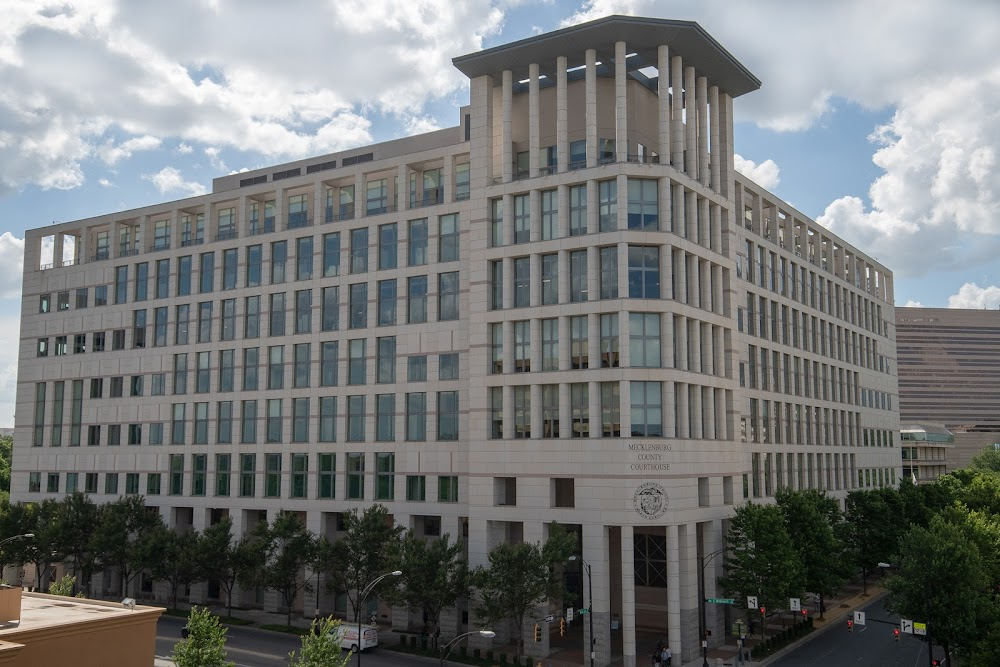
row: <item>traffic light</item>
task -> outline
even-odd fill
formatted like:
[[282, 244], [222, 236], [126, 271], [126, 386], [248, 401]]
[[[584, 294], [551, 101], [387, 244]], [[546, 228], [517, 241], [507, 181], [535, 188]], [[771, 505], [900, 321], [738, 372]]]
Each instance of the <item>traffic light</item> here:
[[534, 640], [537, 644], [542, 641], [541, 629], [539, 624], [536, 623], [534, 626]]
[[853, 634], [853, 630], [854, 624], [853, 620], [849, 619], [848, 618], [847, 625], [848, 632]]
[[564, 618], [560, 618], [560, 636], [565, 636], [566, 626], [566, 619]]
[[935, 660], [932, 660], [932, 665], [935, 667], [940, 667], [942, 664], [941, 660], [937, 659], [933, 659]]
[[808, 615], [808, 610], [806, 609], [801, 609], [801, 614], [803, 618], [806, 618]]
[[898, 642], [900, 641], [900, 632], [899, 628], [894, 628], [893, 631], [895, 641]]
[[763, 606], [761, 606], [760, 609], [760, 614], [763, 616], [767, 615], [766, 614], [766, 608]]

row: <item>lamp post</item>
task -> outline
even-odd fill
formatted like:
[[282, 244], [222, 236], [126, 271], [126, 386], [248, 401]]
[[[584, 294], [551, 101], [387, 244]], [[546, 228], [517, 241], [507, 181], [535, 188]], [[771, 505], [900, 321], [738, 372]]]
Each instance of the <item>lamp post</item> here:
[[12, 536], [0, 541], [0, 548], [12, 541], [19, 539], [27, 539], [34, 538], [34, 533], [26, 533], [23, 534]]
[[391, 576], [398, 576], [402, 575], [402, 571], [397, 570], [384, 574], [378, 577], [365, 586], [363, 590], [359, 591], [357, 607], [356, 611], [358, 631], [358, 640], [357, 665], [361, 665], [361, 655], [363, 651], [363, 638], [361, 626], [361, 616], [363, 604], [367, 597], [380, 582], [384, 579]]
[[440, 662], [441, 667], [444, 667], [445, 661], [449, 655], [454, 645], [461, 639], [477, 634], [485, 638], [491, 638], [495, 637], [495, 632], [488, 629], [483, 629], [476, 631], [471, 631], [457, 636], [443, 646], [439, 648]]
[[709, 667], [707, 659], [707, 625], [705, 579], [705, 569], [710, 562], [718, 556], [727, 552], [728, 548], [723, 548], [708, 555], [700, 557], [700, 575], [699, 579], [701, 612], [699, 616], [703, 659], [703, 667]]
[[[934, 666], [933, 649], [933, 644], [929, 619], [929, 603], [928, 580], [924, 577], [923, 582], [924, 594], [923, 598], [924, 606], [924, 613], [926, 621], [926, 637], [928, 645], [928, 665]], [[894, 565], [887, 562], [879, 562], [878, 567], [883, 570], [883, 575], [887, 570], [894, 569], [899, 569], [899, 565]]]
[[567, 560], [574, 561], [579, 559], [586, 571], [588, 583], [588, 592], [589, 604], [588, 609], [590, 644], [589, 648], [590, 658], [590, 666], [594, 667], [595, 659], [595, 653], [594, 648], [595, 640], [593, 622], [593, 603], [592, 574], [590, 564], [580, 556], [573, 555]]

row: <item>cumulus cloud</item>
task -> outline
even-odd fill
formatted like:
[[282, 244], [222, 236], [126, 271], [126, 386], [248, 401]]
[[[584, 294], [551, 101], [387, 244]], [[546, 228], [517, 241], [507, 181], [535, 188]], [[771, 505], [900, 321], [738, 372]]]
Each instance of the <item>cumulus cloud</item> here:
[[165, 167], [155, 174], [143, 174], [142, 178], [152, 183], [161, 194], [175, 192], [185, 196], [195, 196], [207, 193], [207, 188], [200, 183], [184, 181], [183, 177], [178, 169], [174, 167]]
[[16, 237], [8, 231], [0, 235], [0, 266], [4, 266], [4, 271], [0, 272], [0, 298], [20, 297], [22, 279], [24, 247], [24, 240]]
[[185, 143], [181, 143], [175, 148], [175, 153], [182, 155], [189, 154], [193, 152], [193, 147]]
[[911, 299], [907, 301], [904, 305], [904, 307], [922, 308], [924, 306], [921, 302], [915, 301]]
[[[168, 137], [176, 142], [178, 154], [189, 153], [193, 143], [256, 152], [269, 158], [292, 158], [338, 150], [372, 141], [369, 122], [360, 114], [368, 110], [402, 116], [420, 116], [425, 102], [447, 96], [467, 85], [450, 58], [481, 49], [483, 37], [497, 33], [502, 24], [503, 12], [489, 0], [347, 0], [322, 4], [293, 0], [278, 5], [211, 2], [138, 5], [117, 0], [104, 2], [24, 0], [5, 10], [0, 31], [0, 194], [31, 183], [46, 188], [74, 188], [84, 183], [83, 161], [95, 157], [111, 165]], [[266, 35], [267, 48], [246, 35]], [[287, 16], [306, 16], [309, 21], [289, 22]], [[128, 136], [122, 143], [109, 142], [109, 136]]]
[[780, 170], [776, 163], [772, 160], [768, 159], [758, 165], [758, 164], [737, 154], [734, 157], [736, 171], [740, 173], [766, 189], [773, 190], [780, 184]]
[[107, 188], [114, 187], [113, 183], [108, 179], [104, 178], [100, 178], [98, 181], [99, 185], [105, 188]]
[[949, 297], [948, 302], [948, 308], [985, 309], [993, 309], [1000, 308], [1000, 287], [990, 286], [983, 288], [974, 283], [966, 283], [960, 288], [958, 293]]
[[221, 150], [217, 147], [206, 147], [204, 150], [205, 155], [208, 157], [213, 168], [220, 172], [224, 172], [228, 171], [228, 168], [220, 156]]

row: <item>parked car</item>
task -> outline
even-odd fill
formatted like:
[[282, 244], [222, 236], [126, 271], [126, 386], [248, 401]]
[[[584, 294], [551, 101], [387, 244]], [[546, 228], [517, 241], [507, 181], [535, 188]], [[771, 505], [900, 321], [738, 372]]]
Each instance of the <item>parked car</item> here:
[[353, 652], [376, 647], [378, 644], [378, 638], [377, 631], [373, 628], [361, 626], [362, 636], [362, 640], [359, 646], [358, 635], [358, 625], [342, 624], [334, 628], [333, 632], [339, 641], [342, 648], [349, 649]]

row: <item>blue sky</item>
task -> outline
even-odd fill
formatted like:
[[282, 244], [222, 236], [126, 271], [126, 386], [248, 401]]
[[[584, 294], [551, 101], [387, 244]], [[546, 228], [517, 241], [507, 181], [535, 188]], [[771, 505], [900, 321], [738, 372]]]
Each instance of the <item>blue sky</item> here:
[[1000, 94], [1000, 5], [986, 0], [881, 0], [876, 13], [868, 0], [792, 3], [782, 0], [593, 0], [586, 2], [511, 0], [292, 0], [280, 3], [245, 0], [178, 0], [166, 4], [116, 0], [12, 1], [0, 29], [0, 249], [0, 334], [0, 426], [12, 426], [23, 230], [205, 192], [215, 176], [457, 124], [459, 106], [468, 100], [467, 82], [450, 64], [454, 56], [613, 13], [696, 20], [764, 83], [759, 91], [735, 100], [738, 168], [804, 212], [878, 258], [895, 272], [896, 305], [1000, 308]]

